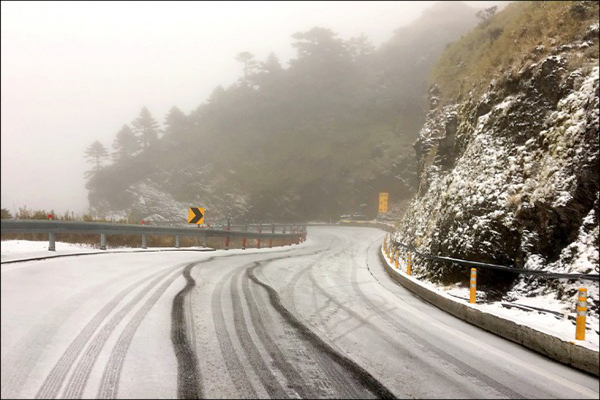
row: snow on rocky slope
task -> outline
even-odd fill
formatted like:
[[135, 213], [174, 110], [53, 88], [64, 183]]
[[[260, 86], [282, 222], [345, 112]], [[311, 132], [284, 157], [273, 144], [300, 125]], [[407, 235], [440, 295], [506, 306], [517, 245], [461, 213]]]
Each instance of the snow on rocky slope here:
[[[557, 49], [549, 56], [514, 73], [508, 73], [493, 82], [483, 96], [443, 107], [437, 107], [435, 86], [431, 91], [432, 109], [415, 145], [418, 159], [420, 184], [418, 192], [398, 225], [395, 240], [415, 246], [420, 252], [531, 269], [570, 273], [598, 273], [599, 259], [600, 169], [599, 146], [599, 70], [597, 62], [572, 68], [568, 61], [571, 54], [583, 46], [578, 42]], [[573, 311], [577, 288], [584, 285], [588, 290], [590, 311], [597, 319], [599, 299], [598, 282], [533, 278], [481, 269], [479, 279], [490, 299], [510, 300], [518, 297], [549, 296], [565, 304], [564, 308]], [[445, 284], [468, 283], [468, 270], [463, 267], [417, 259], [414, 268], [415, 275], [427, 280]]]

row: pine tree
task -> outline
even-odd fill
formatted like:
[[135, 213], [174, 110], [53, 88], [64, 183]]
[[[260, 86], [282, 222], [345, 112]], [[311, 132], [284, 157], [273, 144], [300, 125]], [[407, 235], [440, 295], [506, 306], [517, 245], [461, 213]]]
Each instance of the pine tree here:
[[126, 159], [134, 155], [140, 148], [140, 144], [134, 133], [126, 123], [117, 134], [113, 142], [113, 149], [115, 150], [112, 155], [113, 161], [118, 162], [122, 160]]
[[85, 153], [85, 157], [88, 163], [95, 164], [94, 169], [85, 173], [85, 177], [89, 177], [95, 174], [102, 168], [102, 164], [109, 156], [108, 150], [100, 142], [96, 140], [87, 148]]
[[274, 53], [270, 53], [266, 60], [260, 63], [258, 68], [259, 72], [258, 72], [256, 80], [258, 84], [261, 89], [267, 88], [271, 88], [272, 86], [277, 84], [282, 76], [283, 76], [284, 70], [278, 58]]
[[243, 64], [243, 70], [244, 76], [240, 80], [241, 83], [246, 86], [252, 86], [255, 84], [254, 79], [256, 74], [258, 70], [259, 64], [254, 58], [253, 54], [249, 52], [241, 52], [236, 56], [235, 60]]
[[138, 136], [144, 150], [146, 148], [158, 139], [158, 135], [160, 130], [159, 125], [156, 121], [152, 116], [147, 108], [143, 107], [141, 111], [139, 116], [132, 123], [134, 129], [134, 133]]
[[190, 123], [188, 119], [184, 113], [177, 107], [172, 107], [165, 119], [165, 137], [181, 136], [187, 133], [190, 129]]

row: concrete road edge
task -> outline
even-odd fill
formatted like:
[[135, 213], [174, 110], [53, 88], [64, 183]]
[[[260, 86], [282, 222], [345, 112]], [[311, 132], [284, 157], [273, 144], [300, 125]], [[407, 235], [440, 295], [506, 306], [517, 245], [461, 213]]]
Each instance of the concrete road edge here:
[[380, 258], [387, 273], [397, 282], [424, 300], [444, 311], [458, 318], [478, 327], [519, 344], [555, 360], [587, 372], [596, 376], [600, 376], [599, 353], [593, 350], [542, 332], [506, 319], [486, 313], [445, 297], [418, 284], [396, 272], [387, 262], [383, 254], [379, 252]]

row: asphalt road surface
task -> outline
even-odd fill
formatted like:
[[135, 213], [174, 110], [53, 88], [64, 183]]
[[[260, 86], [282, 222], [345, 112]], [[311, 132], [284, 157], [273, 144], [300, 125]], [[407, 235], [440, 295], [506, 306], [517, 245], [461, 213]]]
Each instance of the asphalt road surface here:
[[420, 300], [388, 277], [377, 255], [384, 233], [373, 228], [309, 227], [307, 243], [271, 249], [200, 252], [174, 252], [89, 255], [3, 265], [1, 284], [1, 398], [372, 398], [376, 397], [431, 398], [599, 398], [599, 379], [558, 363], [459, 320]]

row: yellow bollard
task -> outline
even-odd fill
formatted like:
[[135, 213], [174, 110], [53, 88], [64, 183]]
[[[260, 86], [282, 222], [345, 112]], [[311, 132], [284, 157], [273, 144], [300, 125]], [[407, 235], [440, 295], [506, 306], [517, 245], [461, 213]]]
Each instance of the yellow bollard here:
[[413, 253], [409, 252], [407, 254], [407, 269], [406, 271], [407, 275], [412, 275], [412, 254]]
[[476, 286], [477, 272], [476, 268], [471, 268], [470, 285], [470, 303], [475, 304], [476, 302]]
[[585, 340], [586, 328], [587, 299], [587, 288], [580, 288], [578, 291], [578, 299], [576, 308], [577, 312], [576, 319], [576, 340]]

